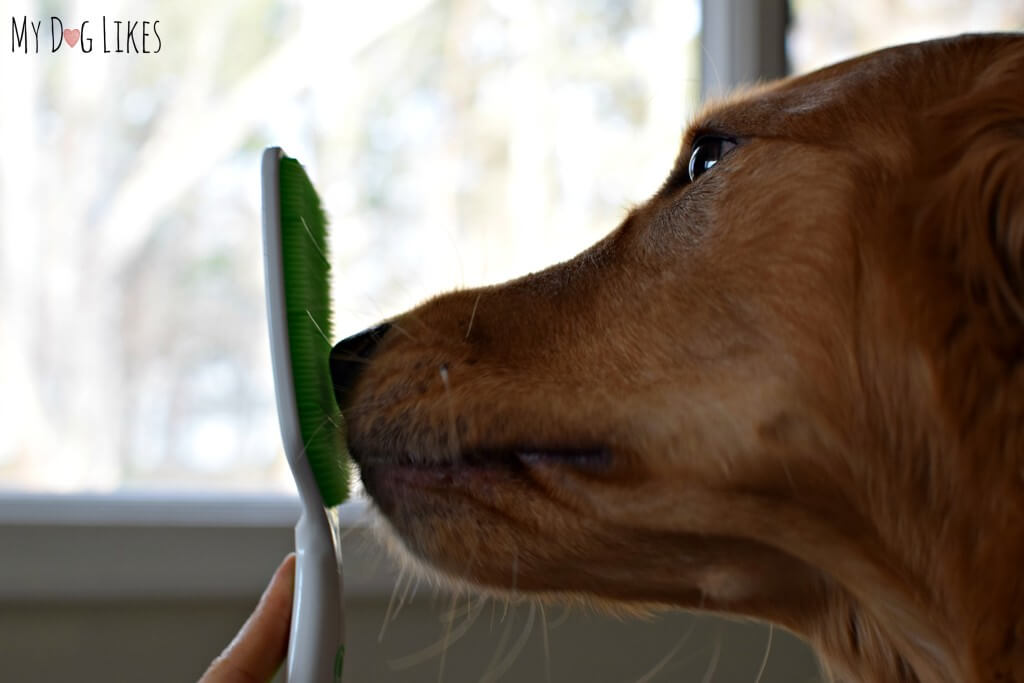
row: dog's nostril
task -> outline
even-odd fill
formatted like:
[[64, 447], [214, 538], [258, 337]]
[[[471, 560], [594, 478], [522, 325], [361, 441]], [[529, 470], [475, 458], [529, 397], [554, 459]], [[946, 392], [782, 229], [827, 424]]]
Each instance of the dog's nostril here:
[[330, 354], [329, 363], [335, 397], [339, 406], [343, 408], [346, 404], [348, 396], [358, 377], [367, 364], [375, 348], [390, 328], [390, 323], [383, 323], [342, 340], [333, 347]]

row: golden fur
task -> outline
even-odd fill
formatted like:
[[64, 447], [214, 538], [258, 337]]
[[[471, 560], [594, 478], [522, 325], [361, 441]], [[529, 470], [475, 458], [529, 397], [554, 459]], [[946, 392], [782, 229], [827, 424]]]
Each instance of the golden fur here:
[[[810, 640], [837, 679], [874, 682], [1024, 682], [1024, 36], [968, 36], [894, 48], [756, 89], [708, 107], [690, 127], [670, 180], [605, 239], [570, 261], [504, 284], [442, 295], [397, 318], [356, 382], [346, 409], [351, 447], [368, 489], [406, 550], [441, 573], [493, 589], [719, 611], [775, 622]], [[740, 142], [718, 165], [691, 184], [684, 172], [695, 137], [712, 131]]]

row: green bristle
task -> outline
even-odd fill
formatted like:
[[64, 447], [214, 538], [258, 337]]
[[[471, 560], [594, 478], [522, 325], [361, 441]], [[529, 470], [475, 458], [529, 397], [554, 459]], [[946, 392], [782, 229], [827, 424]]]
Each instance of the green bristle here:
[[289, 344], [299, 421], [308, 460], [326, 506], [333, 507], [347, 498], [349, 487], [348, 453], [339, 410], [333, 392], [329, 363], [332, 336], [331, 325], [330, 266], [325, 215], [316, 191], [301, 165], [294, 158], [282, 157], [279, 168], [280, 209], [284, 281]]

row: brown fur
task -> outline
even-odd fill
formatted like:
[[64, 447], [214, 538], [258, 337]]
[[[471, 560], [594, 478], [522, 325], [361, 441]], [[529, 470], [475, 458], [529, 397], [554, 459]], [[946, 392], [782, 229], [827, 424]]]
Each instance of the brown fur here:
[[[442, 295], [398, 318], [356, 384], [347, 413], [350, 443], [368, 489], [408, 552], [447, 575], [496, 589], [711, 610], [771, 620], [809, 639], [837, 678], [862, 681], [1024, 681], [1024, 37], [1006, 35], [965, 37], [894, 48], [751, 91], [707, 108], [690, 128], [670, 180], [606, 238], [571, 261], [502, 285]], [[684, 171], [696, 133], [726, 132], [742, 144], [692, 185]]]

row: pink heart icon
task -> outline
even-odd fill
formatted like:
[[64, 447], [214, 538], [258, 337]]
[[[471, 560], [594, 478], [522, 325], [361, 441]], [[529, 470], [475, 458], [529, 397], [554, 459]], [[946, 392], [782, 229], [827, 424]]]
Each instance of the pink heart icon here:
[[63, 37], [65, 41], [70, 47], [74, 47], [78, 42], [80, 38], [80, 29], [64, 29], [63, 33]]

